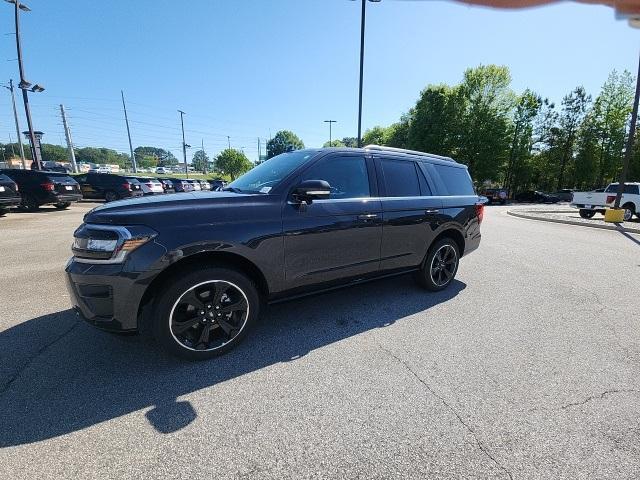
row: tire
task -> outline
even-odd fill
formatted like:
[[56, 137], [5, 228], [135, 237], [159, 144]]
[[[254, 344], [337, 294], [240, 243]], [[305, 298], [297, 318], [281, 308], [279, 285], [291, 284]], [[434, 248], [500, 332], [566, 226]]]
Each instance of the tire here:
[[590, 219], [596, 214], [596, 210], [580, 209], [579, 212], [580, 217], [586, 219]]
[[0, 208], [0, 217], [4, 216], [7, 212], [7, 209], [5, 208]]
[[34, 197], [31, 195], [26, 194], [22, 197], [22, 201], [20, 205], [21, 208], [30, 212], [34, 212], [39, 210], [40, 206]]
[[110, 202], [118, 200], [120, 197], [116, 192], [112, 191], [108, 191], [106, 192], [105, 193], [105, 200], [106, 202]]
[[54, 205], [56, 209], [60, 210], [64, 210], [70, 207], [71, 203], [72, 202], [61, 202]]
[[174, 355], [190, 360], [205, 360], [226, 353], [240, 343], [257, 320], [260, 306], [260, 297], [254, 284], [246, 275], [228, 268], [210, 267], [190, 271], [175, 282], [167, 284], [157, 297], [152, 316], [152, 327], [155, 338], [163, 349]]
[[625, 204], [621, 207], [625, 210], [624, 213], [624, 221], [630, 221], [633, 217], [636, 212], [635, 213], [635, 208], [634, 204], [630, 203]]
[[445, 237], [432, 245], [429, 250], [421, 268], [416, 274], [416, 279], [421, 286], [430, 291], [440, 291], [448, 287], [454, 279], [459, 265], [460, 254], [458, 244], [451, 238]]

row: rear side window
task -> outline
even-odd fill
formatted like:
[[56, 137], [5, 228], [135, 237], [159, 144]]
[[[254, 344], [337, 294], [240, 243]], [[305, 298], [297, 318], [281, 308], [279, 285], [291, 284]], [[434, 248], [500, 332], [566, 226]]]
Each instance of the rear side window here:
[[639, 193], [639, 189], [638, 185], [625, 185], [624, 189], [624, 193], [627, 194], [637, 194]]
[[447, 190], [448, 195], [456, 196], [457, 195], [475, 195], [473, 185], [467, 169], [465, 168], [443, 165], [434, 163], [433, 166], [438, 173]]
[[414, 161], [382, 159], [381, 163], [386, 190], [386, 195], [390, 197], [407, 197], [420, 196], [420, 185]]
[[71, 182], [75, 182], [75, 180], [71, 177], [67, 175], [47, 175], [48, 179], [54, 182], [62, 182], [66, 183]]

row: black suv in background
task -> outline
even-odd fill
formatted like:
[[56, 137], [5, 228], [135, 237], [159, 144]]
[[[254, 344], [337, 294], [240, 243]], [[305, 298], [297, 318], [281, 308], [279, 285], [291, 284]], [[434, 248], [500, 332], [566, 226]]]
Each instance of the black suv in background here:
[[126, 201], [97, 207], [86, 215], [83, 224], [74, 232], [73, 256], [66, 267], [68, 288], [76, 311], [96, 327], [118, 331], [150, 330], [168, 351], [192, 359], [203, 359], [225, 352], [238, 344], [258, 318], [261, 301], [275, 301], [391, 275], [412, 272], [419, 283], [432, 292], [448, 288], [456, 275], [460, 258], [479, 247], [484, 206], [474, 190], [467, 168], [451, 159], [405, 150], [371, 146], [361, 149], [313, 149], [285, 153], [260, 164], [218, 192], [202, 192], [198, 195], [183, 194]]
[[75, 177], [79, 183], [84, 197], [94, 199], [103, 199], [108, 202], [126, 198], [142, 196], [143, 192], [139, 181], [130, 177], [129, 179], [119, 175], [104, 173], [87, 173]]
[[6, 214], [6, 209], [10, 207], [19, 205], [21, 203], [21, 199], [18, 186], [12, 179], [5, 175], [0, 173], [0, 215]]
[[73, 203], [83, 198], [78, 183], [67, 174], [54, 172], [12, 169], [2, 169], [0, 172], [9, 177], [18, 185], [21, 197], [21, 207], [33, 212], [43, 205], [53, 205], [58, 209], [66, 209]]

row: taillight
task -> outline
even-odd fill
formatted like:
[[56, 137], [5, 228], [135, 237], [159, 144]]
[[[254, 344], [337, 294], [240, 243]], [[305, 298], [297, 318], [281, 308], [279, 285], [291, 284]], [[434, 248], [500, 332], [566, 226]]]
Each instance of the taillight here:
[[122, 184], [123, 188], [126, 190], [131, 191], [131, 185], [128, 183], [126, 182]]
[[608, 195], [606, 198], [606, 203], [613, 203], [615, 201], [616, 197], [615, 195]]
[[47, 191], [51, 191], [51, 192], [55, 190], [55, 186], [52, 182], [41, 183], [42, 188]]
[[483, 220], [484, 213], [484, 209], [485, 205], [482, 203], [477, 203], [475, 206], [476, 214], [478, 219], [478, 223], [481, 224]]

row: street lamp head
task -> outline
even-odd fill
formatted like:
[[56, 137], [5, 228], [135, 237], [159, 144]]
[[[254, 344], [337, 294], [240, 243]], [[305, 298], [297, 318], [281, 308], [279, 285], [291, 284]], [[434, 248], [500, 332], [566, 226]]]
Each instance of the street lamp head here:
[[[27, 11], [27, 12], [32, 10], [29, 7], [24, 4], [20, 3], [18, 3], [18, 7], [20, 10]], [[16, 0], [4, 0], [7, 2], [12, 4], [16, 4]]]
[[17, 87], [20, 89], [27, 90], [32, 87], [32, 84], [29, 82], [25, 80], [21, 80]]
[[31, 89], [31, 91], [35, 93], [39, 93], [45, 90], [45, 88], [39, 84], [35, 84]]

